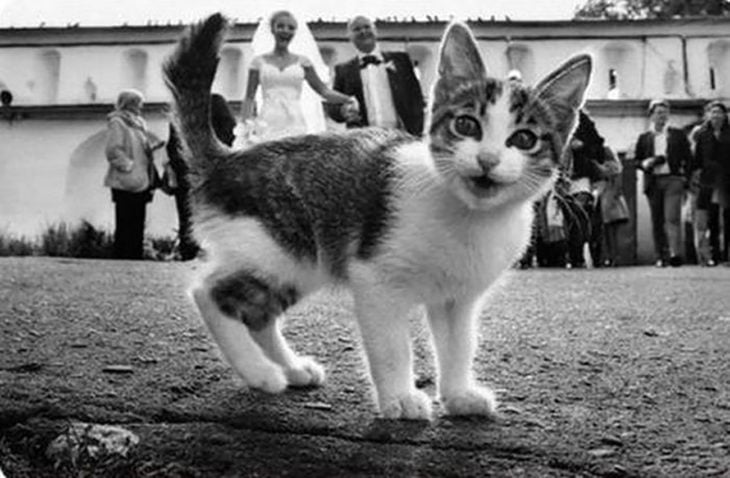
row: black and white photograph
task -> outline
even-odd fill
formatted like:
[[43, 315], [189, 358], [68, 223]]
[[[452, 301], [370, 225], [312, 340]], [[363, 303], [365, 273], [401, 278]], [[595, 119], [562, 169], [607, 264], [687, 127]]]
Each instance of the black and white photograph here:
[[671, 478], [730, 477], [730, 0], [412, 1], [248, 0], [0, 0], [0, 478], [323, 477]]

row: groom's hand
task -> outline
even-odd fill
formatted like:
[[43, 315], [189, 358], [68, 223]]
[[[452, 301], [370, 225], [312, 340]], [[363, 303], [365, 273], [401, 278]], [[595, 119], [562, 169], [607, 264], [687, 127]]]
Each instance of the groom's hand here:
[[352, 98], [350, 102], [344, 103], [341, 107], [341, 113], [347, 122], [354, 122], [360, 120], [360, 110], [359, 105], [356, 99]]

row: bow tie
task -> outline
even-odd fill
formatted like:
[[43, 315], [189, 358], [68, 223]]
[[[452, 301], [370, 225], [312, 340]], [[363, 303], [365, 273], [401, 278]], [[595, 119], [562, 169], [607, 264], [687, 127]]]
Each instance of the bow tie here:
[[366, 55], [362, 57], [360, 64], [360, 69], [365, 68], [369, 65], [373, 65], [377, 66], [383, 62], [374, 55]]

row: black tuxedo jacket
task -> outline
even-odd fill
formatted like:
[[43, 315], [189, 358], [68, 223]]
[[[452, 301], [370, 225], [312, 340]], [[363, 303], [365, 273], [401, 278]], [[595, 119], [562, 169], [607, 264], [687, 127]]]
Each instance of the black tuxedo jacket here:
[[[682, 130], [668, 126], [667, 131], [667, 161], [671, 175], [680, 176], [688, 179], [690, 173], [692, 157], [690, 145], [686, 135]], [[641, 161], [655, 155], [654, 150], [654, 134], [651, 130], [641, 134], [637, 141], [635, 153], [635, 159], [637, 162], [637, 167], [643, 171], [644, 175], [644, 192], [648, 194], [653, 188], [655, 176], [651, 171], [642, 170]]]
[[707, 124], [697, 134], [694, 160], [692, 168], [692, 171], [701, 170], [700, 177], [700, 184], [707, 187], [720, 188], [730, 191], [730, 127], [727, 123], [721, 128], [719, 138], [715, 138], [712, 127]]
[[[381, 52], [385, 63], [392, 63], [393, 68], [388, 68], [387, 72], [396, 112], [405, 130], [414, 135], [419, 136], [423, 133], [424, 119], [424, 100], [419, 82], [415, 75], [412, 63], [408, 54], [404, 52]], [[360, 121], [348, 123], [347, 127], [359, 127], [368, 126], [368, 117], [367, 108], [364, 97], [359, 59], [356, 55], [351, 61], [335, 65], [335, 74], [333, 89], [350, 96], [355, 96], [360, 104]], [[340, 105], [333, 105], [327, 109], [330, 116], [336, 121], [341, 122], [345, 120], [340, 113]]]

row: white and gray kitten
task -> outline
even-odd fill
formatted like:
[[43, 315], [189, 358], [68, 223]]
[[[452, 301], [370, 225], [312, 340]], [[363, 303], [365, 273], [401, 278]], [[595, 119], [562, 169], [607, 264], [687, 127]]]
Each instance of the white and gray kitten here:
[[398, 131], [370, 128], [341, 133], [293, 137], [234, 152], [215, 139], [209, 124], [209, 97], [227, 21], [217, 13], [188, 30], [164, 68], [190, 161], [195, 234], [207, 250], [208, 271], [191, 291], [201, 314], [227, 361], [250, 387], [277, 394], [290, 386], [318, 386], [326, 380], [323, 366], [294, 352], [282, 335], [282, 312], [301, 299], [328, 284], [345, 284], [353, 291], [357, 318], [381, 415], [396, 419], [430, 419], [431, 399], [415, 387], [408, 312], [425, 305], [438, 363], [438, 393], [446, 413], [453, 415], [494, 415], [497, 402], [492, 391], [476, 383], [471, 368], [477, 345], [476, 325], [487, 289], [519, 258], [528, 243], [532, 222], [532, 203], [552, 187], [566, 140], [574, 127], [591, 73], [591, 57], [581, 54], [564, 63], [533, 88], [513, 87], [487, 76], [475, 39], [465, 24], [453, 22], [444, 34], [425, 138], [419, 139]]

